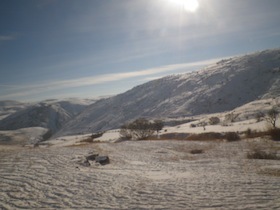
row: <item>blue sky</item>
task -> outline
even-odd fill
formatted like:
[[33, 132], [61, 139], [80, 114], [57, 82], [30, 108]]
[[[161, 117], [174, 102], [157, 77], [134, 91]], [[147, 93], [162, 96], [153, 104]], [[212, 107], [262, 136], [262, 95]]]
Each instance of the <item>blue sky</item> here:
[[195, 12], [186, 11], [177, 0], [28, 0], [0, 0], [0, 100], [11, 99], [25, 101], [35, 101], [49, 98], [86, 97], [93, 97], [121, 93], [135, 86], [156, 78], [171, 74], [181, 73], [196, 70], [221, 58], [248, 53], [260, 50], [280, 47], [280, 0], [198, 0], [199, 6]]

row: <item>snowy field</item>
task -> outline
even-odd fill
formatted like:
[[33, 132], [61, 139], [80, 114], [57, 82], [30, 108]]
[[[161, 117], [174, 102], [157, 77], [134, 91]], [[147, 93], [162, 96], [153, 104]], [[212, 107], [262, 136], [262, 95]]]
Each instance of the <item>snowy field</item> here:
[[[179, 133], [191, 134], [207, 132], [239, 132], [243, 139], [236, 142], [227, 142], [222, 140], [210, 141], [177, 141], [173, 140], [159, 141], [128, 141], [118, 142], [119, 137], [119, 130], [108, 130], [101, 136], [92, 140], [92, 133], [85, 133], [77, 135], [59, 136], [47, 141], [42, 141], [48, 133], [48, 129], [40, 127], [26, 128], [9, 131], [0, 131], [0, 210], [29, 209], [159, 209], [243, 209], [280, 209], [280, 167], [279, 160], [264, 160], [248, 159], [246, 155], [255, 148], [261, 148], [265, 151], [273, 151], [280, 157], [280, 142], [273, 142], [265, 137], [254, 139], [244, 139], [244, 132], [248, 130], [261, 132], [267, 130], [269, 125], [265, 119], [257, 120], [256, 115], [260, 111], [264, 113], [279, 102], [271, 99], [251, 102], [230, 112], [224, 112], [208, 115], [194, 116], [193, 121], [185, 123], [186, 119], [170, 119], [180, 123], [173, 125], [166, 125], [159, 133], [160, 135]], [[92, 162], [89, 168], [80, 164], [90, 152], [110, 156], [110, 164], [102, 166]], [[209, 125], [210, 117], [218, 117], [221, 122], [215, 125]], [[237, 116], [232, 122], [226, 118], [230, 115]], [[280, 126], [279, 119], [276, 126]]]
[[[254, 140], [245, 140], [230, 143], [221, 141], [202, 142], [172, 141], [139, 141], [115, 143], [93, 143], [81, 146], [45, 147], [30, 148], [15, 146], [0, 146], [0, 209], [147, 209], [279, 209], [280, 205], [280, 169], [278, 160], [252, 160], [246, 158], [246, 154], [253, 144], [270, 145], [279, 150], [280, 146], [277, 142]], [[111, 161], [109, 165], [102, 166], [92, 163], [90, 167], [80, 166], [77, 161], [91, 152], [95, 152], [101, 155], [109, 155]], [[266, 173], [273, 170], [278, 171], [277, 176]], [[202, 150], [200, 154], [191, 154], [195, 150]]]

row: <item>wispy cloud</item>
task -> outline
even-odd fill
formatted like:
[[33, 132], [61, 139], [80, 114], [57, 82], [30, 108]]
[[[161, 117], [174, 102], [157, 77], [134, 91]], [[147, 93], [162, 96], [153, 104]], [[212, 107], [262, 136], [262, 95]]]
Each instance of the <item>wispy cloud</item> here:
[[81, 87], [102, 84], [133, 78], [157, 75], [159, 79], [159, 77], [164, 75], [168, 72], [180, 72], [184, 69], [189, 72], [192, 68], [206, 66], [223, 58], [214, 59], [201, 61], [190, 63], [184, 63], [168, 65], [147, 69], [137, 71], [118, 73], [110, 74], [106, 74], [89, 77], [84, 77], [76, 79], [54, 81], [44, 82], [40, 84], [28, 85], [19, 86], [9, 85], [0, 85], [10, 93], [2, 94], [1, 98], [9, 98], [26, 97], [31, 96], [34, 94], [43, 94], [48, 91], [52, 91], [62, 89]]
[[16, 37], [11, 35], [6, 35], [8, 36], [2, 35], [0, 35], [0, 41], [10, 41], [16, 39]]

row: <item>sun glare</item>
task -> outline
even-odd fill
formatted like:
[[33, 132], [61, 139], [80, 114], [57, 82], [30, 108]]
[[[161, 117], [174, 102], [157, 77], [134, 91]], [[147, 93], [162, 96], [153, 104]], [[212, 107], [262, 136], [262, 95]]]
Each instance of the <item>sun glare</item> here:
[[199, 4], [198, 0], [171, 0], [172, 2], [181, 6], [187, 11], [190, 12], [194, 12], [198, 9], [199, 5]]

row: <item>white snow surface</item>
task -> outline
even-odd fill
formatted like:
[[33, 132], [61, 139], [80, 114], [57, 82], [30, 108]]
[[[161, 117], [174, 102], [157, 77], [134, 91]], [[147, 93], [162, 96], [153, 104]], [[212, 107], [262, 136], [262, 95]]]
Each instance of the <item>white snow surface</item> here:
[[[279, 148], [279, 143], [268, 141], [264, 139], [234, 142], [204, 142], [182, 141], [135, 141], [116, 143], [107, 143], [90, 144], [82, 146], [52, 147], [43, 148], [9, 147], [0, 146], [0, 209], [111, 209], [170, 209], [174, 210], [189, 209], [213, 209], [217, 210], [230, 209], [279, 209], [280, 170], [278, 160], [252, 160], [246, 158], [247, 152], [251, 150], [253, 144], [265, 149], [274, 148]], [[93, 154], [108, 155], [110, 159], [110, 164], [102, 166], [90, 160], [90, 166], [86, 167], [80, 164], [88, 155]], [[203, 150], [202, 154], [191, 154], [192, 150]]]

